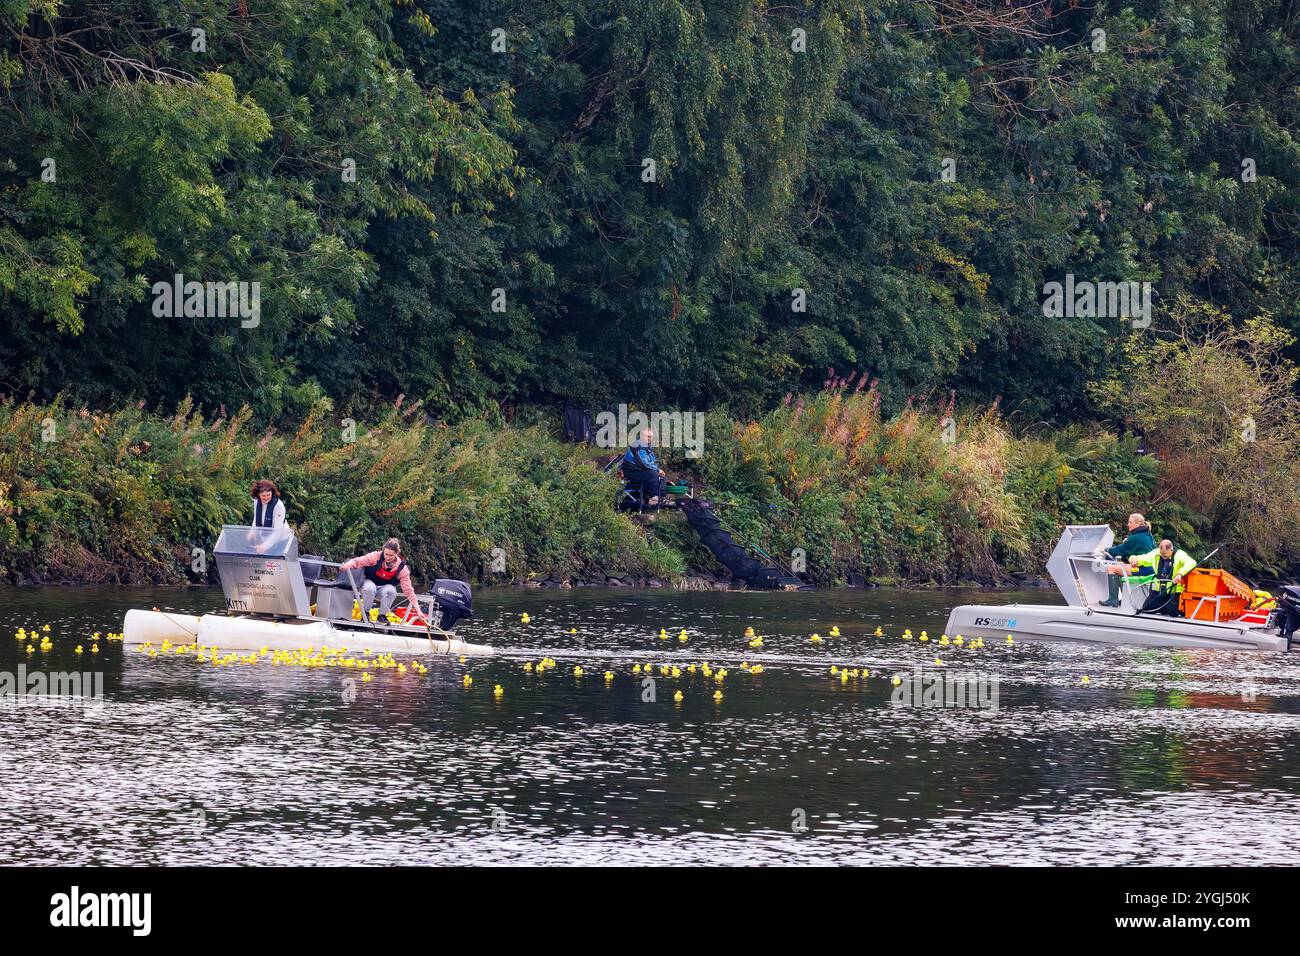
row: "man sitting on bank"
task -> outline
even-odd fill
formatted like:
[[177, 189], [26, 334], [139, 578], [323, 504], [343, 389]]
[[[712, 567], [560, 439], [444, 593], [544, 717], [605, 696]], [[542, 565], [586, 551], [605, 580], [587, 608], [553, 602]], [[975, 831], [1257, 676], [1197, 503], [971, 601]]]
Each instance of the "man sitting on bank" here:
[[401, 545], [398, 539], [390, 538], [385, 542], [381, 551], [375, 551], [349, 560], [340, 565], [339, 572], [340, 576], [352, 569], [361, 569], [365, 577], [361, 590], [361, 615], [363, 621], [370, 621], [369, 611], [379, 597], [379, 619], [385, 621], [395, 600], [398, 585], [412, 608], [418, 608], [417, 595], [412, 586], [409, 568], [401, 556]]
[[1152, 568], [1154, 572], [1150, 593], [1140, 613], [1157, 613], [1174, 617], [1181, 616], [1179, 595], [1184, 591], [1183, 577], [1196, 566], [1197, 562], [1183, 550], [1175, 548], [1170, 539], [1163, 539], [1157, 549], [1146, 554], [1130, 557], [1130, 563], [1133, 573], [1139, 567], [1144, 566]]
[[[1128, 519], [1128, 535], [1122, 543], [1110, 548], [1105, 552], [1107, 556], [1122, 561], [1137, 555], [1149, 553], [1156, 548], [1154, 537], [1142, 514], [1133, 512]], [[1116, 608], [1122, 606], [1119, 598], [1122, 579], [1128, 570], [1124, 564], [1115, 564], [1107, 567], [1109, 596], [1107, 600], [1100, 602], [1100, 606]]]
[[640, 488], [646, 504], [657, 504], [659, 497], [663, 495], [666, 485], [666, 474], [659, 466], [655, 455], [652, 449], [654, 436], [653, 430], [647, 427], [641, 430], [638, 440], [634, 440], [625, 453], [621, 465], [622, 474], [626, 481]]

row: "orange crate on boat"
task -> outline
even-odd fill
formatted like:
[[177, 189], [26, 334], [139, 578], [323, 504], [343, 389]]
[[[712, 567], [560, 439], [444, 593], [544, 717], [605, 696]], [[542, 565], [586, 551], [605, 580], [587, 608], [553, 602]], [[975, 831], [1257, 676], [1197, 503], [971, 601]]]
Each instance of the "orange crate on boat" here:
[[1184, 579], [1185, 590], [1180, 597], [1180, 611], [1184, 617], [1198, 620], [1225, 621], [1235, 620], [1249, 608], [1253, 597], [1250, 587], [1229, 573], [1220, 569], [1195, 568]]

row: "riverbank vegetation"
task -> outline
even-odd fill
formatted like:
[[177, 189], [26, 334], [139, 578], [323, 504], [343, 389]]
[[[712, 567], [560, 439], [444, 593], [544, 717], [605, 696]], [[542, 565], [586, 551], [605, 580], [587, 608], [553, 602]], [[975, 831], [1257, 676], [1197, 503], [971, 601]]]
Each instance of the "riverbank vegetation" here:
[[[717, 410], [706, 417], [701, 456], [665, 449], [666, 467], [696, 484], [738, 532], [805, 571], [816, 582], [941, 583], [1036, 578], [1063, 524], [1119, 522], [1132, 510], [1144, 510], [1157, 530], [1196, 554], [1221, 544], [1238, 569], [1272, 574], [1297, 560], [1295, 537], [1283, 530], [1300, 522], [1300, 468], [1286, 450], [1300, 440], [1300, 419], [1288, 396], [1287, 335], [1263, 318], [1234, 333], [1213, 316], [1194, 334], [1188, 314], [1183, 336], [1157, 340], [1134, 364], [1149, 363], [1137, 386], [1098, 383], [1101, 394], [1123, 398], [1128, 414], [1160, 444], [1152, 455], [1135, 434], [1122, 438], [1096, 425], [1015, 431], [995, 407], [959, 410], [951, 397], [936, 405], [915, 402], [887, 416], [874, 386], [841, 379], [750, 421]], [[667, 511], [645, 526], [615, 509], [617, 480], [601, 468], [602, 450], [561, 442], [558, 423], [510, 424], [486, 416], [436, 423], [417, 404], [395, 403], [370, 422], [341, 417], [325, 399], [292, 431], [252, 428], [250, 409], [206, 419], [188, 399], [166, 417], [133, 406], [110, 412], [7, 400], [0, 407], [0, 574], [11, 580], [166, 581], [204, 580], [192, 565], [195, 549], [208, 555], [221, 524], [246, 522], [251, 480], [268, 475], [278, 481], [305, 549], [337, 558], [373, 548], [391, 533], [403, 538], [414, 566], [481, 582], [604, 580], [607, 574], [672, 582], [691, 572], [717, 569], [686, 524]], [[1247, 395], [1248, 435], [1211, 434], [1238, 424], [1213, 405]], [[1176, 415], [1152, 416], [1157, 391], [1181, 401]]]

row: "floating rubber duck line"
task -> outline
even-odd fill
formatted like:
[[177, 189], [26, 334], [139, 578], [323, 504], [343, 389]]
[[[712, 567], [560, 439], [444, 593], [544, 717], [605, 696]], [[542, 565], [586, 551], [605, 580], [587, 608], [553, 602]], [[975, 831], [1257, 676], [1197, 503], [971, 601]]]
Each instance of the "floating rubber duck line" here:
[[195, 661], [216, 667], [253, 666], [265, 663], [273, 667], [334, 668], [364, 672], [391, 670], [399, 674], [411, 672], [422, 676], [428, 674], [428, 668], [419, 661], [399, 661], [391, 654], [374, 655], [369, 648], [364, 649], [360, 658], [352, 654], [344, 647], [328, 647], [273, 651], [267, 646], [250, 653], [222, 653], [216, 645], [203, 645], [198, 642], [174, 645], [167, 639], [155, 646], [152, 641], [139, 645], [138, 651], [151, 658], [166, 656], [191, 656]]

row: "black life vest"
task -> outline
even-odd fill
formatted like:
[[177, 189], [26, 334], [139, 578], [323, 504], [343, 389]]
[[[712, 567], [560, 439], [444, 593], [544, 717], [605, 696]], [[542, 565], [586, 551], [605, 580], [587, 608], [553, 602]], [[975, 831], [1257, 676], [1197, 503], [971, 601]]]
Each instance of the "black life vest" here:
[[378, 585], [395, 585], [401, 572], [406, 566], [406, 562], [399, 557], [399, 561], [391, 571], [384, 568], [384, 561], [382, 555], [380, 559], [375, 565], [367, 566], [363, 572], [365, 577]]
[[1156, 571], [1157, 585], [1157, 590], [1164, 591], [1172, 580], [1174, 559], [1172, 555], [1167, 558], [1162, 556], [1158, 559]]
[[275, 510], [281, 499], [277, 495], [273, 495], [269, 503], [264, 504], [259, 497], [255, 499], [255, 506], [254, 527], [272, 527]]

